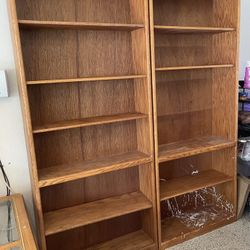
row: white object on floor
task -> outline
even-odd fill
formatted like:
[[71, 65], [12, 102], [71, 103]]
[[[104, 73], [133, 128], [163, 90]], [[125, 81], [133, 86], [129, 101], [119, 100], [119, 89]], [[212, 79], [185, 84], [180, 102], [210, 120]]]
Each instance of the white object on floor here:
[[246, 213], [241, 219], [236, 222], [216, 230], [210, 233], [204, 235], [185, 242], [174, 247], [167, 249], [170, 250], [250, 250], [250, 234], [249, 236], [250, 228], [250, 214]]

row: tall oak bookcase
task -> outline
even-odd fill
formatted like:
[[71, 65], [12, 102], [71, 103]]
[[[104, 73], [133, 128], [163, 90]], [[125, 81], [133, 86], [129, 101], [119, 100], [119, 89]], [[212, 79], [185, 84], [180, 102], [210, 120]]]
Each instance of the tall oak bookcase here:
[[[41, 0], [9, 0], [21, 100], [29, 153], [34, 202], [39, 233], [39, 245], [42, 250], [95, 249], [144, 250], [163, 249], [226, 224], [235, 220], [236, 204], [237, 79], [238, 62], [239, 0]], [[184, 212], [202, 212], [207, 206], [216, 207], [216, 201], [210, 197], [200, 206], [194, 203], [192, 196], [211, 186], [234, 206], [228, 217], [218, 218], [200, 228], [187, 227], [165, 206], [174, 200]], [[192, 200], [188, 203], [182, 202], [188, 193]]]
[[[154, 131], [158, 218], [158, 226], [159, 248], [163, 249], [226, 224], [235, 220], [236, 210], [236, 156], [237, 124], [238, 54], [239, 0], [150, 0], [150, 24], [152, 67], [152, 80], [154, 115]], [[191, 220], [184, 224], [179, 215], [173, 212], [173, 203], [179, 211], [195, 216], [193, 212], [200, 215], [207, 209], [211, 211], [218, 208], [218, 197], [213, 197], [217, 195], [207, 195], [197, 206], [197, 199], [210, 187], [214, 187], [215, 194], [223, 195], [224, 199], [233, 205], [232, 211], [218, 211], [224, 216], [219, 216], [206, 223], [199, 228], [190, 226]]]
[[150, 61], [150, 41], [149, 36], [148, 1], [142, 0], [10, 0], [11, 21], [13, 30], [20, 90], [25, 121], [33, 186], [34, 201], [39, 231], [40, 249], [92, 249], [157, 249], [154, 155]]

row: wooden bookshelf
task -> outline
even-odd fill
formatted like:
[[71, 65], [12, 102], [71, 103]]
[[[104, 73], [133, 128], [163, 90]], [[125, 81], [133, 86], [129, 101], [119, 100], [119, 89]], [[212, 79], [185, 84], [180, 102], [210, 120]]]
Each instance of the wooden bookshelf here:
[[[174, 216], [168, 206], [171, 199], [181, 207], [184, 212], [195, 212], [195, 204], [182, 203], [182, 199], [187, 193], [194, 192], [209, 187], [215, 187], [236, 209], [236, 161], [237, 121], [237, 88], [238, 58], [239, 6], [239, 1], [229, 2], [225, 0], [219, 1], [200, 1], [150, 0], [150, 20], [152, 67], [152, 76], [154, 116], [157, 201], [159, 214], [158, 219], [158, 226], [160, 249], [164, 249], [224, 225], [235, 220], [235, 216], [205, 224], [202, 228], [188, 228], [179, 219]], [[209, 203], [209, 199], [205, 198], [204, 203]], [[203, 212], [202, 208], [196, 213]]]
[[120, 0], [62, 1], [9, 0], [20, 90], [30, 163], [33, 195], [39, 235], [39, 244], [41, 250], [98, 249], [108, 248], [121, 249], [158, 249], [155, 194], [155, 183], [152, 105], [148, 0]]

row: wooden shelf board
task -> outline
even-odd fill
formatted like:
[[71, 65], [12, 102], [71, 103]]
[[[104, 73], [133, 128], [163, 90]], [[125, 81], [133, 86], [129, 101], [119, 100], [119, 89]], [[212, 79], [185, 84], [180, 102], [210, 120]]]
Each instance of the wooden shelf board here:
[[185, 66], [169, 67], [159, 67], [155, 69], [157, 72], [166, 71], [170, 71], [185, 70], [189, 70], [206, 69], [223, 68], [231, 68], [235, 66], [231, 64], [222, 64], [220, 65], [206, 65], [190, 66]]
[[45, 234], [49, 235], [72, 229], [102, 221], [113, 218], [132, 213], [148, 209], [152, 207], [151, 202], [140, 192], [134, 192], [132, 193], [126, 194], [101, 200], [95, 201], [72, 207], [62, 209], [50, 212], [44, 214], [45, 230]]
[[158, 119], [165, 119], [167, 117], [180, 116], [192, 114], [196, 113], [207, 112], [212, 111], [212, 108], [206, 107], [208, 108], [193, 110], [189, 110], [177, 112], [171, 113], [162, 114], [158, 114]]
[[33, 85], [52, 84], [61, 84], [66, 83], [71, 84], [75, 83], [88, 82], [105, 81], [124, 80], [131, 80], [136, 79], [147, 78], [147, 75], [126, 75], [124, 76], [111, 76], [93, 77], [78, 78], [68, 79], [57, 79], [39, 80], [35, 80], [27, 81], [27, 85]]
[[84, 127], [90, 126], [94, 126], [107, 124], [121, 122], [134, 120], [147, 118], [149, 116], [148, 115], [140, 113], [127, 113], [125, 114], [120, 114], [107, 116], [93, 117], [81, 119], [72, 120], [68, 121], [63, 121], [50, 124], [42, 126], [34, 127], [33, 132], [35, 134], [39, 133], [43, 133], [62, 130], [69, 129]]
[[152, 162], [152, 157], [149, 156], [143, 153], [138, 151], [133, 151], [135, 152], [130, 152], [118, 155], [114, 155], [112, 156], [99, 159], [92, 160], [73, 163], [55, 166], [47, 168], [43, 168], [38, 170], [39, 182], [39, 186], [40, 188], [67, 182], [96, 175], [102, 174], [123, 169], [132, 167]]
[[18, 22], [20, 27], [23, 28], [40, 28], [61, 29], [76, 29], [97, 30], [112, 30], [127, 31], [131, 31], [139, 29], [144, 28], [144, 24], [129, 24], [109, 23], [104, 23], [84, 22], [75, 22], [55, 21], [45, 21], [25, 20], [19, 20]]
[[104, 243], [99, 244], [95, 246], [93, 246], [87, 249], [88, 250], [97, 250], [110, 249], [129, 250], [138, 250], [138, 249], [142, 250], [150, 247], [154, 248], [155, 244], [151, 238], [142, 230], [140, 230], [135, 232], [119, 237]]
[[233, 180], [233, 177], [224, 174], [213, 169], [201, 172], [197, 175], [191, 176], [185, 176], [168, 180], [165, 182], [161, 182], [160, 185], [160, 200], [162, 201], [178, 196], [188, 193], [196, 191], [200, 189], [209, 187], [221, 184]]
[[187, 227], [178, 219], [174, 217], [165, 220], [163, 225], [162, 226], [162, 236], [161, 249], [165, 249], [185, 241], [190, 239], [196, 236], [199, 236], [206, 233], [223, 226], [231, 223], [235, 221], [237, 217], [233, 217], [229, 219], [221, 218], [207, 224], [203, 227], [199, 228], [195, 228]]
[[196, 138], [172, 143], [161, 145], [159, 147], [159, 153], [158, 160], [160, 163], [180, 158], [182, 158], [199, 154], [218, 150], [230, 147], [236, 146], [236, 142], [231, 141], [220, 137], [210, 136], [205, 136], [207, 137]]
[[181, 26], [172, 26], [154, 25], [155, 31], [165, 33], [175, 33], [179, 34], [188, 33], [214, 33], [231, 32], [236, 30], [234, 28], [230, 28], [212, 27], [199, 27]]

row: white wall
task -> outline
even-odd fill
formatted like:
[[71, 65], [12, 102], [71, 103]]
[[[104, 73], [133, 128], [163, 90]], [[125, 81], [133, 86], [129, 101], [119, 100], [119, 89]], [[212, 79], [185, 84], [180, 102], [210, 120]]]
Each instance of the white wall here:
[[250, 0], [241, 0], [241, 26], [240, 45], [240, 78], [241, 80], [244, 79], [244, 78], [245, 67], [246, 61], [250, 60]]
[[[23, 127], [23, 123], [18, 92], [12, 46], [7, 8], [7, 0], [0, 0], [0, 69], [7, 69], [7, 74], [10, 94], [10, 98], [0, 98], [0, 157], [5, 167], [14, 191], [24, 194], [25, 198], [31, 217], [33, 217], [32, 201], [31, 196], [31, 190], [29, 174], [27, 156]], [[2, 178], [0, 174], [0, 195], [5, 195], [5, 189], [2, 182]]]

